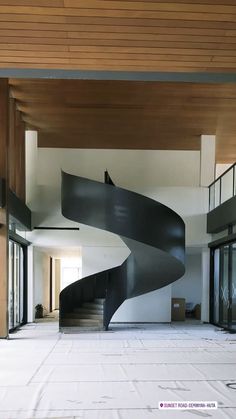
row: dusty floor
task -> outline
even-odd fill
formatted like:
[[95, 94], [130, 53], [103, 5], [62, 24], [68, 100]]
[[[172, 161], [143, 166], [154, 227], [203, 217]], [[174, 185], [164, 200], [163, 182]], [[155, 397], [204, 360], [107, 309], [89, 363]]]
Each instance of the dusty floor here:
[[[210, 418], [236, 418], [236, 335], [227, 333], [210, 325], [184, 323], [140, 325], [113, 325], [111, 331], [79, 334], [58, 334], [58, 323], [53, 321], [26, 325], [18, 332], [10, 335], [10, 340], [0, 340], [0, 418], [8, 419], [49, 418], [118, 419], [142, 419], [169, 418], [173, 419]], [[218, 410], [161, 410], [157, 407], [160, 401], [218, 401]]]

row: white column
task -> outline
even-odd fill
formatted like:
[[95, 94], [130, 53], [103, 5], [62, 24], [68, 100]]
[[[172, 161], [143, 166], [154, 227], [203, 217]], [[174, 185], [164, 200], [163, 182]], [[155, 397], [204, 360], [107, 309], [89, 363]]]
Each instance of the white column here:
[[59, 309], [59, 299], [61, 283], [61, 259], [52, 257], [52, 310]]
[[34, 289], [33, 282], [33, 246], [31, 245], [32, 246], [28, 246], [28, 268], [27, 266], [28, 272], [28, 291], [27, 289], [28, 296], [27, 315], [27, 321], [29, 322], [33, 322], [34, 320], [34, 297], [33, 293]]
[[201, 321], [205, 322], [209, 322], [209, 308], [210, 278], [210, 252], [208, 248], [204, 248], [203, 250], [202, 248], [202, 293], [201, 314]]
[[202, 135], [201, 138], [201, 154], [200, 181], [200, 186], [208, 186], [214, 181], [215, 177], [215, 136], [213, 135]]
[[31, 204], [33, 204], [35, 199], [37, 183], [37, 172], [38, 146], [38, 136], [37, 131], [27, 130], [25, 136], [25, 150], [26, 172], [26, 204], [30, 206], [31, 209], [33, 209]]

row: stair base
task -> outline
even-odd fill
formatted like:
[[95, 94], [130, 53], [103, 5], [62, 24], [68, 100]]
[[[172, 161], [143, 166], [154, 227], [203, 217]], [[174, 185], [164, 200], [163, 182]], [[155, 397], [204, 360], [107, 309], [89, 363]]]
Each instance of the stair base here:
[[64, 334], [76, 334], [83, 333], [96, 332], [100, 331], [99, 332], [105, 331], [105, 329], [104, 327], [88, 326], [71, 326], [65, 327], [67, 326], [64, 326], [60, 327], [59, 331]]

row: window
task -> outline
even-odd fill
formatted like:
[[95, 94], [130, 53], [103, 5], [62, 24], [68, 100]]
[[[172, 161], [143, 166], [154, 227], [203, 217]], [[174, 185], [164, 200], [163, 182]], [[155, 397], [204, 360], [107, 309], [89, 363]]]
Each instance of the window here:
[[25, 293], [24, 274], [24, 268], [23, 264], [24, 258], [23, 250], [21, 245], [17, 243], [10, 240], [9, 243], [9, 284], [8, 288], [9, 310], [9, 330], [10, 330], [18, 326], [24, 322], [24, 297]]

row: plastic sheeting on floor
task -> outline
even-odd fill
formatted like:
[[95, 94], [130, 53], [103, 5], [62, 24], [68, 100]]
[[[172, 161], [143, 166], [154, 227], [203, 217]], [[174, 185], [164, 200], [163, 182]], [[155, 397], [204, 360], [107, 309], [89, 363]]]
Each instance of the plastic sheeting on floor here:
[[[10, 340], [0, 340], [0, 418], [9, 419], [52, 418], [111, 419], [129, 419], [182, 418], [189, 419], [197, 417], [219, 419], [236, 418], [236, 335], [230, 334], [210, 325], [206, 325], [186, 323], [141, 325], [112, 325], [112, 331], [77, 334], [59, 334], [57, 323], [27, 324], [17, 332], [10, 335]], [[218, 410], [191, 410], [185, 411], [169, 410], [158, 410], [159, 401], [218, 401]]]

